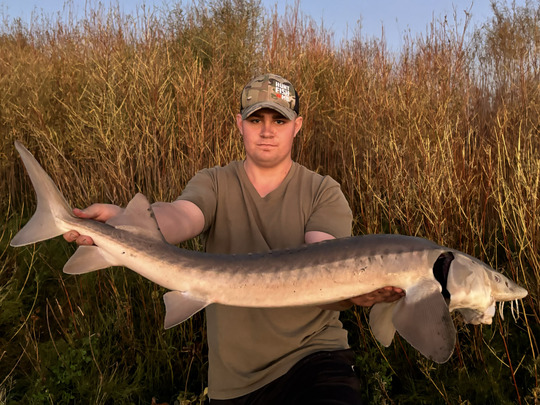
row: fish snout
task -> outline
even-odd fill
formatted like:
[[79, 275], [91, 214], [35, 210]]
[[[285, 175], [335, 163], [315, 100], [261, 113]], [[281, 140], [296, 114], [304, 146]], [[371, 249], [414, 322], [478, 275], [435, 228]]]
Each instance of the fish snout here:
[[512, 301], [517, 299], [521, 299], [528, 295], [528, 291], [520, 286], [516, 283], [505, 276], [493, 270], [490, 270], [489, 278], [490, 278], [492, 298], [497, 302], [506, 301]]

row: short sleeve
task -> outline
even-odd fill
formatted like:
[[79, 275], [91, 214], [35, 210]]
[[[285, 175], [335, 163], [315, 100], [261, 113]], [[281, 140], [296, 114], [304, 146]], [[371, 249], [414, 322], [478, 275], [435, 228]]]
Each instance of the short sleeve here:
[[352, 221], [352, 213], [349, 205], [338, 183], [329, 176], [323, 176], [314, 198], [312, 212], [307, 222], [305, 231], [318, 231], [327, 233], [337, 238], [346, 237], [351, 235]]
[[216, 167], [199, 171], [188, 183], [177, 200], [186, 200], [195, 204], [203, 213], [205, 219], [205, 223], [203, 231], [207, 231], [213, 222], [215, 217], [217, 202], [217, 200]]

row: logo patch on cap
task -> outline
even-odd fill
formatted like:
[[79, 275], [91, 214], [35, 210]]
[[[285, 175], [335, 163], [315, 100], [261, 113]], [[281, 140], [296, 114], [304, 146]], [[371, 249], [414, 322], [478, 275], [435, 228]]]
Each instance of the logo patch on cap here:
[[298, 95], [291, 83], [282, 77], [274, 74], [265, 74], [252, 79], [243, 89], [241, 97], [241, 110], [242, 118], [245, 119], [254, 112], [260, 109], [269, 108], [277, 111], [285, 117], [291, 120], [298, 116]]
[[287, 84], [282, 83], [278, 81], [272, 79], [270, 80], [271, 84], [273, 81], [274, 88], [273, 90], [277, 98], [283, 99], [284, 101], [289, 102], [291, 101], [290, 88], [291, 87]]

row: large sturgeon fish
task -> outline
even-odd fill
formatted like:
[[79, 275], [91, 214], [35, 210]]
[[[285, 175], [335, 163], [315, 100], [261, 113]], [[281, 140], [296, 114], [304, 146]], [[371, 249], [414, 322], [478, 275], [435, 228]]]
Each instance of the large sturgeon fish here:
[[370, 324], [376, 338], [385, 346], [390, 345], [396, 330], [414, 347], [428, 358], [440, 363], [449, 360], [455, 345], [456, 333], [450, 312], [459, 309], [467, 322], [489, 324], [495, 312], [495, 302], [516, 300], [527, 296], [527, 291], [480, 261], [459, 251], [443, 247], [423, 238], [395, 235], [371, 235], [339, 239], [308, 245], [295, 249], [268, 252], [263, 254], [231, 255], [201, 253], [178, 248], [167, 243], [162, 236], [148, 200], [139, 193], [129, 203], [123, 213], [104, 223], [75, 217], [70, 207], [52, 180], [26, 148], [15, 142], [37, 194], [36, 213], [11, 241], [12, 246], [22, 246], [55, 237], [71, 230], [90, 236], [96, 246], [80, 246], [64, 266], [64, 273], [81, 274], [113, 266], [126, 266], [146, 278], [171, 291], [164, 295], [166, 310], [165, 327], [169, 328], [184, 321], [210, 304], [256, 307], [316, 306], [340, 301], [390, 285], [404, 289], [407, 295], [394, 303], [374, 305], [370, 314]]

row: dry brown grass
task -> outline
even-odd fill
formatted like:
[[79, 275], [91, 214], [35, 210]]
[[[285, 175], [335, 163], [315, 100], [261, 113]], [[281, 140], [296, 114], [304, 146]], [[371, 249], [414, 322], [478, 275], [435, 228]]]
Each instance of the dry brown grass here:
[[[115, 398], [110, 388], [116, 385], [135, 398], [163, 386], [156, 382], [166, 380], [177, 391], [200, 390], [204, 373], [203, 328], [189, 324], [176, 334], [154, 336], [163, 316], [158, 289], [127, 273], [96, 275], [91, 286], [81, 279], [65, 278], [58, 269], [71, 250], [60, 243], [23, 259], [6, 246], [11, 234], [33, 205], [33, 192], [13, 149], [15, 138], [27, 145], [75, 207], [101, 200], [125, 205], [138, 190], [154, 201], [174, 199], [197, 170], [243, 157], [242, 143], [234, 124], [241, 87], [253, 75], [269, 70], [290, 78], [299, 88], [304, 127], [295, 147], [295, 159], [313, 169], [331, 175], [340, 182], [354, 212], [356, 233], [400, 233], [422, 236], [477, 256], [524, 285], [531, 293], [524, 301], [525, 315], [516, 328], [507, 322], [489, 330], [461, 328], [457, 361], [436, 372], [423, 364], [419, 369], [435, 390], [436, 401], [455, 403], [470, 397], [462, 380], [453, 391], [447, 370], [469, 373], [479, 360], [488, 374], [517, 377], [512, 394], [500, 393], [500, 398], [531, 403], [538, 397], [538, 342], [540, 307], [540, 245], [539, 34], [540, 6], [534, 2], [525, 9], [494, 6], [494, 17], [471, 39], [467, 27], [434, 21], [431, 32], [423, 38], [409, 38], [399, 54], [390, 54], [382, 41], [357, 36], [337, 47], [332, 44], [331, 34], [293, 9], [286, 17], [266, 15], [254, 0], [221, 0], [190, 7], [172, 6], [165, 12], [147, 12], [135, 17], [99, 7], [89, 11], [83, 21], [36, 21], [31, 29], [16, 22], [6, 22], [0, 34], [0, 205], [6, 214], [1, 238], [0, 303], [20, 313], [22, 321], [0, 317], [8, 332], [1, 336], [0, 365], [9, 378], [0, 377], [4, 393], [16, 392], [24, 374], [53, 379], [40, 357], [60, 337], [73, 352], [81, 340], [100, 390], [87, 389], [95, 402]], [[91, 343], [98, 326], [85, 315], [90, 312], [105, 325], [122, 325], [115, 343], [142, 357], [132, 376], [119, 373], [118, 362], [104, 359]], [[140, 372], [154, 372], [152, 387], [127, 389]], [[113, 343], [100, 338], [109, 356], [128, 368], [126, 355], [113, 351]], [[389, 389], [394, 371], [389, 365], [373, 384]], [[419, 390], [402, 382], [389, 394], [399, 398], [399, 388], [410, 394]], [[73, 375], [59, 386], [84, 391]], [[62, 254], [55, 266], [47, 262], [51, 250]], [[399, 372], [413, 375], [415, 368], [410, 362]], [[49, 299], [43, 291], [56, 291], [60, 285], [61, 294]], [[364, 351], [376, 349], [372, 340], [364, 340]], [[52, 285], [40, 278], [40, 271], [50, 275]], [[150, 354], [147, 347], [157, 347], [160, 355]], [[365, 362], [376, 369], [376, 359]], [[518, 352], [502, 347], [514, 344]], [[64, 362], [82, 365], [67, 357]], [[367, 339], [361, 325], [359, 334]]]

